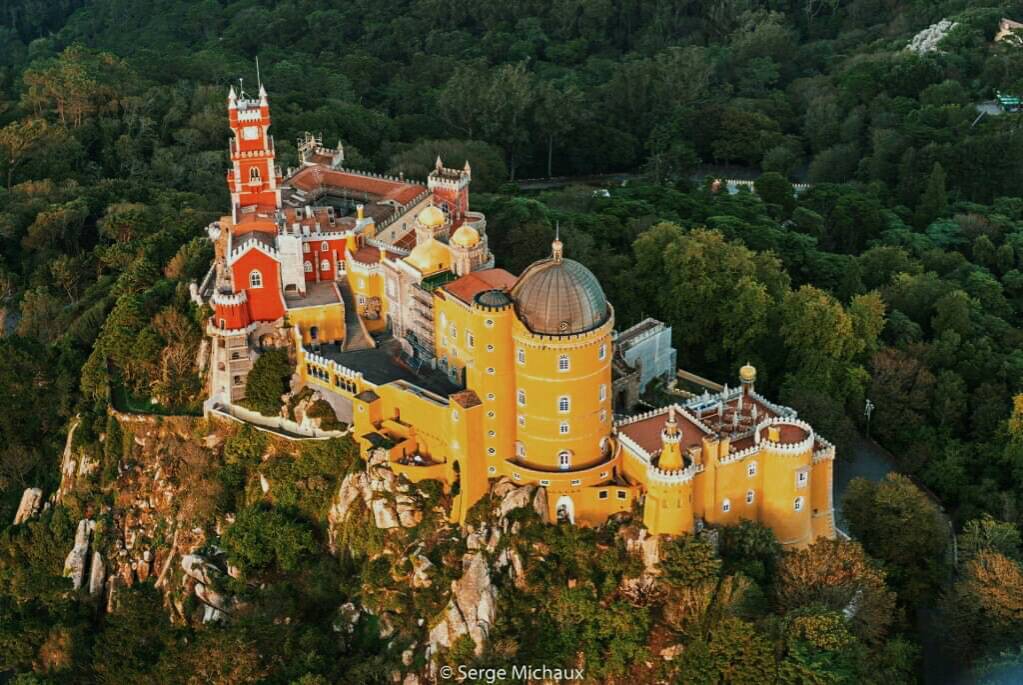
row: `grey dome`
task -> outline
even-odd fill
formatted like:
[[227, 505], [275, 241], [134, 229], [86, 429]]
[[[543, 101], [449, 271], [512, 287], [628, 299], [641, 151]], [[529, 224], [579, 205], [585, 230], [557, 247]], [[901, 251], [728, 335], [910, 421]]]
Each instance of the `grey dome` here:
[[512, 302], [507, 293], [500, 290], [488, 290], [480, 293], [475, 298], [476, 302], [482, 305], [492, 307], [504, 307]]
[[560, 250], [556, 249], [554, 257], [536, 262], [526, 269], [511, 290], [511, 296], [515, 300], [517, 314], [524, 324], [534, 333], [550, 335], [568, 335], [581, 333], [594, 329], [607, 321], [611, 313], [606, 298], [596, 277], [584, 266], [577, 261], [560, 258]]

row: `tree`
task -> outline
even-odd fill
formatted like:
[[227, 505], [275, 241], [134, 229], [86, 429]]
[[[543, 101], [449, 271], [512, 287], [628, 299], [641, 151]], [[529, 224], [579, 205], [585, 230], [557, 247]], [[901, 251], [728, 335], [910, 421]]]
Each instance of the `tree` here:
[[682, 656], [680, 671], [686, 683], [738, 685], [745, 683], [770, 681], [775, 670], [775, 662], [771, 644], [755, 630], [751, 624], [736, 618], [726, 618], [712, 629], [706, 639], [701, 639], [688, 646]]
[[935, 161], [918, 204], [915, 215], [915, 223], [918, 228], [924, 228], [945, 213], [947, 207], [946, 174], [940, 163]]
[[290, 572], [296, 571], [308, 556], [315, 553], [317, 546], [311, 530], [307, 524], [294, 519], [277, 510], [254, 506], [238, 512], [235, 522], [223, 534], [222, 543], [231, 560], [246, 574], [256, 574], [267, 571]]
[[912, 602], [922, 601], [936, 589], [944, 578], [943, 555], [948, 543], [948, 532], [937, 506], [907, 477], [890, 472], [880, 483], [858, 478], [851, 482], [843, 499], [843, 513], [849, 523], [851, 533], [861, 542], [868, 553], [885, 562], [893, 582], [900, 590], [900, 595]]
[[553, 152], [555, 141], [572, 130], [581, 116], [583, 107], [583, 94], [575, 85], [571, 84], [561, 87], [550, 81], [543, 81], [539, 88], [533, 116], [539, 130], [544, 134], [547, 150], [547, 176], [551, 176], [553, 167]]
[[159, 657], [173, 644], [175, 636], [173, 627], [164, 611], [161, 594], [149, 583], [119, 589], [114, 610], [105, 618], [103, 630], [93, 647], [93, 665], [100, 683], [126, 683], [142, 685], [153, 682]]
[[766, 204], [772, 204], [781, 207], [784, 216], [791, 214], [796, 204], [792, 184], [781, 174], [774, 172], [766, 172], [756, 179], [754, 186], [757, 193]]
[[6, 176], [6, 187], [10, 191], [17, 170], [36, 155], [40, 154], [53, 139], [59, 136], [43, 118], [30, 118], [15, 121], [0, 129], [0, 154], [4, 163]]
[[249, 373], [246, 382], [245, 404], [265, 415], [276, 415], [280, 410], [283, 396], [288, 390], [293, 368], [285, 350], [270, 350], [263, 353], [256, 361]]
[[970, 659], [1018, 644], [1023, 638], [1023, 571], [1018, 563], [997, 552], [986, 550], [978, 553], [965, 564], [961, 577], [943, 599], [944, 615], [950, 630], [950, 645], [963, 657]]
[[786, 554], [781, 559], [775, 579], [775, 594], [780, 610], [788, 611], [818, 603], [833, 611], [842, 611], [850, 615], [850, 627], [853, 633], [870, 643], [877, 643], [883, 639], [894, 618], [895, 594], [886, 587], [885, 574], [876, 563], [869, 559], [859, 543], [848, 541], [819, 540], [807, 548]]

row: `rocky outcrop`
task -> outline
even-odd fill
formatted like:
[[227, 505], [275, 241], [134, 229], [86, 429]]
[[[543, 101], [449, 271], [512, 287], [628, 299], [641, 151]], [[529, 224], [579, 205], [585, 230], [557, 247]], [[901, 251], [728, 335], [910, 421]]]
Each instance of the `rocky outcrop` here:
[[74, 546], [66, 558], [64, 566], [63, 575], [72, 579], [73, 589], [77, 591], [82, 587], [85, 577], [92, 534], [95, 528], [95, 522], [89, 519], [81, 519], [76, 530]]
[[195, 554], [187, 554], [182, 557], [181, 566], [186, 575], [186, 588], [189, 583], [193, 584], [193, 591], [197, 599], [204, 605], [203, 622], [208, 623], [222, 620], [235, 609], [237, 603], [235, 599], [219, 592], [213, 588], [213, 584], [224, 575], [219, 568], [202, 556]]
[[38, 514], [42, 504], [42, 490], [39, 488], [29, 488], [24, 491], [18, 508], [13, 521], [14, 525], [23, 523]]
[[332, 553], [336, 553], [338, 527], [344, 524], [352, 513], [355, 504], [359, 500], [371, 514], [375, 526], [380, 529], [411, 528], [422, 522], [423, 512], [412, 486], [394, 474], [387, 463], [386, 453], [379, 449], [370, 457], [365, 470], [348, 474], [342, 482], [328, 512], [328, 540]]
[[496, 616], [497, 589], [492, 584], [489, 567], [482, 553], [477, 552], [464, 555], [462, 577], [452, 583], [450, 600], [439, 621], [429, 632], [428, 656], [434, 656], [442, 649], [450, 649], [461, 636], [467, 635], [474, 641], [476, 655], [482, 655], [487, 636]]
[[923, 54], [938, 51], [940, 42], [959, 24], [948, 19], [944, 19], [924, 29], [915, 35], [906, 46], [906, 50], [919, 54]]
[[93, 554], [89, 578], [88, 591], [90, 596], [95, 597], [100, 595], [104, 589], [106, 577], [106, 569], [103, 557], [101, 553], [97, 551]]
[[86, 451], [74, 448], [74, 436], [79, 426], [80, 419], [76, 416], [70, 424], [61, 461], [61, 483], [55, 495], [56, 502], [60, 503], [68, 492], [72, 491], [81, 480], [87, 478], [98, 469], [98, 464]]

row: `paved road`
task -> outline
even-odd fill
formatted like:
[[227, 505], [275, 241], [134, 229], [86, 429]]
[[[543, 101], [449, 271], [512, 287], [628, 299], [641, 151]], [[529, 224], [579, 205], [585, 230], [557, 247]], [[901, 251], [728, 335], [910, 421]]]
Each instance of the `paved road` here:
[[[879, 482], [890, 472], [896, 471], [887, 453], [876, 444], [862, 437], [858, 437], [852, 448], [852, 459], [836, 459], [834, 479], [836, 522], [840, 529], [849, 532], [841, 510], [842, 499], [852, 479], [860, 477]], [[917, 609], [917, 628], [920, 634], [923, 678], [925, 685], [945, 685], [958, 682], [959, 666], [943, 647], [944, 630], [939, 620], [934, 604]]]

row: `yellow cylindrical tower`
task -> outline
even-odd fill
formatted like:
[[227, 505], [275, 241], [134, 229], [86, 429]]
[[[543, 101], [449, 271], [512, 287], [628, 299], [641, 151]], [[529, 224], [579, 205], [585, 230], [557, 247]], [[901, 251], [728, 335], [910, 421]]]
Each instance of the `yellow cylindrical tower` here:
[[472, 328], [475, 336], [475, 362], [467, 367], [466, 387], [474, 390], [483, 402], [484, 412], [483, 450], [486, 455], [488, 476], [495, 477], [503, 472], [502, 463], [514, 456], [515, 432], [515, 397], [511, 390], [515, 385], [514, 351], [511, 343], [513, 326], [515, 319], [512, 300], [505, 291], [489, 290], [476, 294], [471, 309]]
[[609, 457], [605, 452], [611, 430], [611, 363], [613, 311], [594, 275], [580, 263], [563, 258], [561, 241], [556, 239], [553, 244], [551, 257], [534, 263], [525, 270], [510, 293], [515, 303], [516, 320], [513, 327], [515, 383], [514, 394], [516, 417], [516, 460], [528, 468], [550, 471], [572, 471], [595, 465]]
[[760, 460], [763, 466], [763, 498], [760, 512], [761, 522], [771, 528], [780, 543], [787, 546], [804, 546], [812, 540], [811, 512], [811, 472], [814, 435], [811, 426], [797, 419], [777, 418], [763, 424], [755, 435], [761, 449]]

